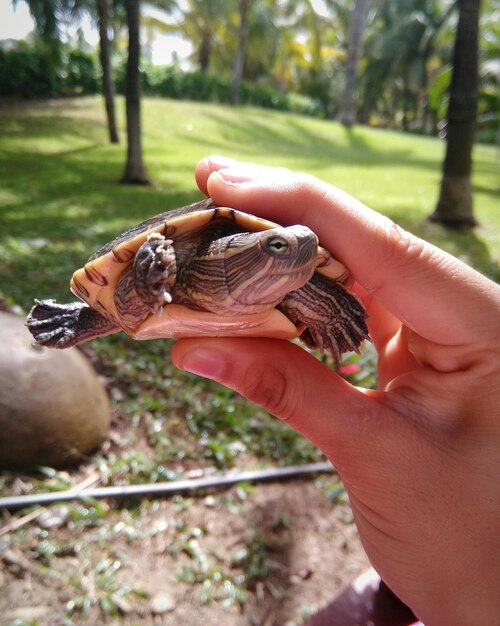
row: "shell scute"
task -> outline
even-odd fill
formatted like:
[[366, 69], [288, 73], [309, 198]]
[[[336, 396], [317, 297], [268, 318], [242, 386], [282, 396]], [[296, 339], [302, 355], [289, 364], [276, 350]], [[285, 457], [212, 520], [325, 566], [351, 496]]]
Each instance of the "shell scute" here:
[[136, 253], [135, 251], [125, 247], [121, 248], [113, 248], [112, 251], [115, 260], [119, 263], [127, 263], [133, 259]]
[[91, 265], [86, 265], [84, 268], [85, 273], [89, 281], [99, 286], [103, 287], [108, 285], [108, 281], [106, 277], [94, 267]]
[[177, 229], [175, 226], [171, 225], [167, 222], [164, 224], [163, 234], [166, 238], [170, 238], [174, 237], [177, 231]]
[[212, 221], [219, 219], [225, 219], [233, 222], [237, 221], [236, 213], [234, 209], [223, 207], [218, 207], [213, 210]]
[[88, 290], [86, 288], [81, 282], [74, 278], [73, 281], [74, 285], [74, 289], [75, 295], [77, 295], [83, 299], [88, 298], [90, 294]]

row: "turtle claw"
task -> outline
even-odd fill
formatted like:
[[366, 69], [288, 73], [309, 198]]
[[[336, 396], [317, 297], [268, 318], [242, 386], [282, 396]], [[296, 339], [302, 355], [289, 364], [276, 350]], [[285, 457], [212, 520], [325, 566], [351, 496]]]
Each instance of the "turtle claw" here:
[[366, 323], [367, 316], [363, 307], [356, 297], [348, 292], [338, 283], [317, 274], [303, 287], [289, 294], [278, 307], [286, 315], [297, 325], [297, 321], [306, 327], [299, 336], [301, 340], [311, 349], [318, 350], [322, 353], [330, 352], [338, 362], [343, 352], [358, 351], [363, 340], [368, 338], [368, 329]]
[[322, 354], [329, 351], [339, 363], [343, 353], [352, 351], [359, 353], [359, 347], [362, 341], [369, 338], [365, 328], [358, 326], [353, 320], [336, 325], [328, 326], [320, 328], [307, 328], [299, 337], [309, 348], [317, 350]]
[[26, 323], [37, 344], [44, 346], [58, 348], [64, 348], [75, 344], [75, 324], [82, 307], [87, 306], [82, 303], [75, 303], [63, 305], [56, 303], [55, 300], [50, 299], [46, 300], [35, 300], [35, 304], [28, 316]]
[[54, 315], [58, 315], [63, 314], [70, 305], [59, 305], [55, 300], [51, 299], [42, 300], [34, 299], [34, 305], [29, 314], [27, 322], [28, 327], [35, 327], [43, 325], [49, 320], [53, 319]]
[[109, 334], [118, 330], [116, 326], [100, 315], [86, 304], [79, 302], [67, 304], [58, 304], [54, 299], [36, 300], [26, 320], [26, 325], [38, 345], [59, 349], [67, 348], [98, 336]]
[[75, 345], [74, 338], [74, 333], [62, 330], [59, 328], [49, 332], [36, 333], [35, 338], [36, 344], [47, 347], [62, 349]]

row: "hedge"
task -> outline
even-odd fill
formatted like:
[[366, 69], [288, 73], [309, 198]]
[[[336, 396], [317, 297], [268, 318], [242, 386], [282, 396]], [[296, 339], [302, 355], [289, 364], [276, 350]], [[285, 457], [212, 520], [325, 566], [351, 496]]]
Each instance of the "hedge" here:
[[[24, 41], [10, 49], [0, 49], [0, 97], [5, 98], [35, 99], [98, 93], [100, 89], [100, 68], [96, 54], [76, 49], [64, 49], [60, 63], [56, 66], [50, 62], [49, 52], [40, 44], [30, 45]], [[174, 66], [168, 67], [161, 67], [146, 63], [140, 67], [142, 88], [145, 94], [175, 99], [222, 103], [228, 103], [230, 98], [231, 82], [229, 78], [213, 73], [204, 73], [197, 71], [185, 72]], [[309, 97], [298, 94], [284, 93], [269, 87], [242, 81], [240, 88], [239, 99], [241, 104], [256, 106], [318, 116], [322, 110], [319, 104]], [[125, 70], [126, 62], [121, 62], [115, 70], [115, 79], [118, 93], [124, 93]]]

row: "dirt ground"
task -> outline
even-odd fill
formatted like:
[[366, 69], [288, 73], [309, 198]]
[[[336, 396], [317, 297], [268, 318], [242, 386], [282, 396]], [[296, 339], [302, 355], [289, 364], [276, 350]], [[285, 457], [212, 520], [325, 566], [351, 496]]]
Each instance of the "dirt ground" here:
[[237, 488], [197, 498], [145, 501], [124, 507], [105, 503], [100, 516], [82, 524], [82, 509], [92, 518], [92, 510], [76, 505], [51, 508], [49, 514], [25, 526], [24, 530], [0, 536], [0, 624], [22, 626], [117, 624], [167, 626], [180, 623], [192, 626], [290, 626], [304, 624], [314, 612], [329, 603], [339, 591], [368, 565], [347, 503], [331, 502], [325, 492], [326, 477], [282, 483], [264, 484], [242, 490]]

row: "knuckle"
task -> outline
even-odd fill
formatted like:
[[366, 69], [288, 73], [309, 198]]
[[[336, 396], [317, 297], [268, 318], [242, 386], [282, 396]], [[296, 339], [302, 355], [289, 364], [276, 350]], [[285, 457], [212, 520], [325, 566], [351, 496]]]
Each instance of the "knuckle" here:
[[318, 189], [319, 180], [311, 174], [300, 172], [295, 175], [295, 180], [297, 188], [302, 192], [306, 194], [314, 195], [317, 193]]
[[422, 240], [408, 232], [390, 220], [384, 218], [383, 228], [379, 222], [377, 234], [379, 238], [379, 244], [376, 248], [377, 252], [373, 253], [371, 275], [371, 289], [377, 291], [383, 288], [390, 282], [391, 270], [396, 269], [400, 272], [405, 272], [406, 279], [410, 280], [415, 270], [413, 268], [418, 267], [420, 274], [426, 264], [420, 263], [432, 254], [432, 249]]
[[293, 415], [297, 404], [297, 393], [292, 388], [284, 371], [273, 366], [264, 370], [256, 368], [255, 372], [249, 372], [242, 385], [240, 391], [246, 398], [265, 408], [268, 412], [283, 419], [288, 419], [289, 416]]
[[389, 261], [394, 261], [398, 262], [403, 259], [408, 260], [416, 260], [423, 255], [426, 248], [426, 243], [391, 221], [385, 232], [385, 253]]
[[[297, 173], [294, 177], [292, 186], [290, 190], [294, 195], [297, 206], [302, 208], [305, 214], [312, 206], [318, 208], [323, 206], [331, 193], [333, 192], [334, 188], [320, 180], [314, 176], [306, 173]], [[326, 204], [330, 205], [330, 199]]]

